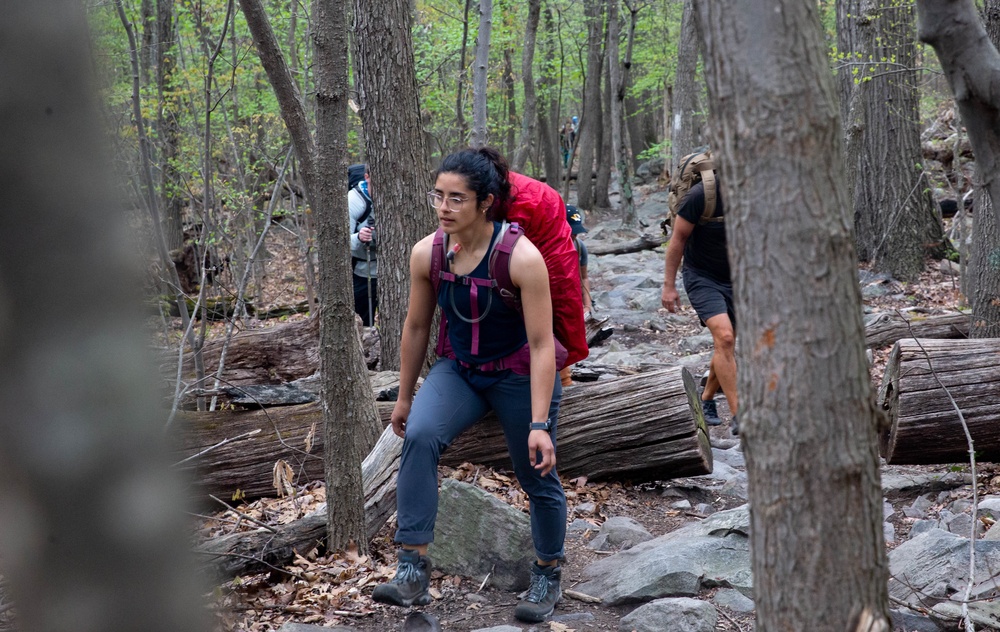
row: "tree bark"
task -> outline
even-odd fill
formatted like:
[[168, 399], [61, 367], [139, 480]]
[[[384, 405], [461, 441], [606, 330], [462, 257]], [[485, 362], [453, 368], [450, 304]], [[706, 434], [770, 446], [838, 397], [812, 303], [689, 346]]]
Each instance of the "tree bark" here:
[[[567, 389], [560, 409], [558, 455], [560, 475], [596, 478], [626, 478], [634, 481], [702, 474], [711, 471], [711, 452], [706, 431], [687, 395], [679, 367], [605, 380]], [[320, 405], [311, 404], [242, 411], [231, 410], [214, 413], [182, 412], [177, 419], [184, 459], [203, 453], [183, 465], [197, 473], [197, 494], [230, 498], [237, 490], [248, 499], [274, 494], [271, 472], [275, 462], [282, 458], [294, 467], [297, 485], [321, 478], [321, 457], [328, 443], [315, 436], [315, 428], [321, 417]], [[443, 456], [442, 465], [458, 465], [465, 461], [506, 468], [510, 466], [506, 445], [495, 417], [490, 415], [457, 440]], [[388, 424], [394, 402], [378, 402], [383, 424]]]
[[970, 326], [970, 315], [959, 313], [930, 316], [912, 316], [906, 319], [891, 313], [882, 313], [880, 317], [865, 327], [865, 342], [867, 347], [872, 348], [884, 347], [904, 338], [968, 338]]
[[[613, 91], [608, 64], [602, 64], [602, 89], [600, 93], [600, 107], [595, 107], [594, 112], [597, 117], [597, 124], [600, 130], [595, 140], [596, 144], [596, 175], [594, 179], [593, 198], [593, 209], [611, 209], [610, 192], [612, 166], [614, 162], [612, 148], [612, 127], [609, 123], [611, 120]], [[604, 46], [608, 51], [608, 34], [606, 28]]]
[[[602, 49], [602, 42], [604, 38], [603, 0], [585, 0], [584, 5], [587, 28], [587, 64], [584, 84], [583, 107], [580, 118], [577, 139], [579, 150], [579, 158], [577, 169], [577, 206], [590, 211], [594, 206], [592, 176], [593, 178], [597, 138], [601, 131], [597, 121], [599, 117], [596, 111], [601, 108], [600, 87], [604, 55]], [[568, 171], [572, 173], [572, 163]]]
[[700, 129], [704, 118], [699, 98], [700, 88], [696, 81], [699, 50], [699, 41], [692, 0], [685, 0], [682, 16], [676, 73], [673, 92], [673, 109], [671, 141], [671, 160], [670, 173], [675, 172], [682, 157], [692, 152], [700, 143]]
[[515, 131], [519, 126], [516, 110], [515, 82], [513, 70], [513, 48], [509, 46], [504, 48], [503, 57], [504, 61], [502, 75], [502, 80], [504, 91], [504, 99], [506, 107], [506, 121], [503, 126], [505, 141], [503, 145], [503, 154], [510, 157], [514, 154], [516, 147]]
[[542, 150], [545, 180], [553, 188], [559, 190], [562, 173], [562, 158], [560, 152], [558, 128], [559, 128], [559, 115], [558, 100], [555, 89], [556, 79], [554, 75], [556, 30], [551, 7], [547, 5], [545, 9], [545, 19], [544, 24], [545, 36], [542, 41], [544, 60], [542, 66], [538, 98], [542, 99], [542, 106], [538, 108], [539, 140]]
[[[372, 398], [354, 319], [350, 259], [344, 256], [349, 250], [347, 201], [341, 177], [317, 177], [312, 199], [318, 239], [320, 315], [320, 346], [323, 422], [326, 445], [336, 445], [339, 449], [325, 451], [325, 477], [328, 497], [327, 512], [328, 545], [331, 550], [343, 550], [353, 543], [362, 551], [367, 551], [361, 463], [376, 441], [381, 429]], [[346, 174], [348, 161], [347, 140], [348, 83], [347, 78], [347, 0], [315, 0], [314, 5], [314, 64], [317, 109], [315, 175]]]
[[[427, 206], [424, 193], [430, 188], [427, 152], [423, 135], [411, 32], [411, 19], [407, 0], [356, 0], [354, 6], [356, 19], [354, 60], [359, 74], [358, 93], [375, 206], [374, 212], [379, 260], [378, 275], [379, 309], [380, 357], [382, 370], [399, 370], [400, 344], [409, 296], [409, 258], [411, 246], [436, 228], [436, 216]], [[392, 20], [385, 20], [386, 15], [398, 16]]]
[[924, 340], [908, 338], [898, 341], [891, 351], [877, 401], [889, 418], [881, 433], [880, 448], [888, 464], [935, 464], [968, 462], [969, 448], [959, 415], [960, 410], [975, 447], [977, 461], [995, 461], [1000, 459], [1000, 339], [960, 340]]
[[850, 66], [857, 71], [848, 109], [847, 169], [857, 175], [852, 181], [856, 236], [860, 259], [872, 262], [875, 269], [912, 282], [923, 271], [925, 255], [932, 250], [939, 250], [943, 235], [924, 174], [920, 141], [919, 97], [917, 87], [917, 59], [914, 38], [914, 9], [911, 3], [900, 3], [890, 6], [875, 6], [874, 0], [857, 0], [848, 3], [848, 15], [839, 27], [853, 32], [842, 41], [853, 40], [856, 50], [849, 51], [858, 62]]
[[[995, 202], [983, 185], [996, 175], [982, 170], [982, 164], [977, 159], [977, 169], [974, 197], [976, 211], [973, 215], [973, 258], [969, 273], [973, 278], [970, 284], [972, 290], [969, 295], [973, 313], [971, 335], [975, 338], [1000, 338], [1000, 301], [995, 300], [1000, 294], [1000, 225], [994, 210]], [[984, 25], [994, 48], [1000, 49], [1000, 0], [988, 0], [984, 7]]]
[[618, 174], [620, 191], [619, 210], [623, 228], [633, 229], [638, 227], [638, 218], [634, 204], [632, 188], [633, 182], [633, 165], [629, 152], [631, 145], [628, 135], [628, 127], [625, 121], [626, 114], [624, 107], [627, 73], [623, 70], [619, 55], [620, 24], [619, 13], [619, 0], [608, 0], [608, 46], [606, 55], [608, 62], [610, 84], [612, 88], [611, 107], [612, 149], [616, 170]]
[[967, 127], [979, 171], [983, 176], [982, 186], [988, 191], [993, 203], [994, 217], [1000, 225], [1000, 204], [995, 203], [1000, 197], [1000, 106], [995, 88], [1000, 74], [1000, 54], [991, 43], [976, 13], [975, 4], [972, 0], [917, 0], [919, 40], [934, 47], [954, 94], [964, 123]]
[[751, 494], [751, 555], [758, 631], [805, 630], [816, 632], [844, 632], [855, 614], [866, 607], [888, 626], [887, 564], [882, 531], [883, 518], [876, 431], [876, 411], [865, 357], [861, 303], [835, 92], [816, 4], [786, 0], [737, 2], [695, 1], [696, 17], [705, 45], [705, 70], [710, 98], [713, 146], [720, 160], [740, 338], [745, 341], [739, 352], [740, 427]]
[[477, 37], [475, 63], [473, 71], [473, 126], [471, 135], [470, 144], [473, 148], [481, 148], [487, 145], [488, 140], [487, 129], [487, 91], [489, 56], [492, 21], [492, 0], [480, 0], [480, 21]]
[[[114, 200], [109, 175], [114, 172], [106, 151], [87, 18], [82, 4], [72, 0], [24, 0], [5, 3], [0, 36], [6, 54], [0, 55], [0, 169], [6, 182], [0, 189], [0, 209], [31, 209], [0, 230], [0, 268], [3, 272], [3, 350], [5, 378], [0, 389], [0, 404], [6, 412], [0, 431], [0, 544], [7, 607], [16, 606], [16, 628], [23, 632], [137, 630], [164, 632], [207, 630], [200, 586], [189, 558], [177, 474], [169, 470], [163, 432], [164, 414], [149, 404], [160, 396], [149, 352], [139, 289], [143, 279], [129, 239], [123, 203]], [[53, 307], [54, 296], [76, 306], [72, 311]]]
[[524, 104], [520, 134], [512, 166], [514, 172], [523, 173], [529, 154], [534, 133], [537, 116], [537, 100], [533, 70], [535, 47], [540, 16], [540, 8], [541, 0], [529, 0], [527, 21], [525, 27], [524, 41], [522, 55], [522, 78], [524, 94]]
[[[459, 146], [465, 144], [468, 132], [467, 123], [464, 111], [464, 99], [465, 85], [467, 78], [467, 69], [466, 71], [469, 26], [469, 17], [472, 0], [464, 0], [462, 35], [456, 90], [456, 120]], [[411, 46], [411, 57], [412, 55], [412, 44]]]

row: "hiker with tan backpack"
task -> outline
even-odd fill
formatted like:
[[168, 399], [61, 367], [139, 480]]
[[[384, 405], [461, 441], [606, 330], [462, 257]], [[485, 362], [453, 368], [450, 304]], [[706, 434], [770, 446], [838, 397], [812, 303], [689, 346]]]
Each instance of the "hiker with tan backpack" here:
[[725, 210], [717, 176], [709, 149], [702, 148], [683, 158], [671, 181], [669, 198], [672, 232], [666, 255], [664, 281], [661, 299], [663, 307], [672, 313], [680, 309], [680, 297], [676, 285], [677, 272], [683, 259], [682, 277], [685, 291], [702, 324], [708, 328], [712, 336], [714, 349], [701, 399], [706, 421], [709, 425], [721, 425], [714, 398], [721, 387], [733, 415], [731, 430], [738, 435], [735, 346], [735, 329], [736, 319], [724, 221]]

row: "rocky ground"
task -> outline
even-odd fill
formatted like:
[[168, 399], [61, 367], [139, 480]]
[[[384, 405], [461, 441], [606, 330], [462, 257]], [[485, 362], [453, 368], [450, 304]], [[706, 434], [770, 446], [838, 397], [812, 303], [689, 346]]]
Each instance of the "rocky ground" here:
[[[219, 630], [278, 630], [302, 632], [321, 626], [367, 631], [444, 629], [457, 631], [714, 630], [753, 630], [753, 606], [749, 570], [746, 474], [739, 443], [729, 434], [729, 413], [723, 397], [719, 408], [725, 424], [711, 429], [715, 466], [712, 475], [640, 485], [564, 480], [571, 513], [563, 582], [567, 594], [551, 620], [531, 627], [512, 618], [517, 590], [493, 588], [481, 577], [435, 571], [432, 605], [410, 612], [377, 604], [370, 599], [372, 587], [393, 575], [392, 521], [377, 535], [368, 554], [353, 552], [329, 556], [309, 550], [285, 571], [245, 578], [220, 586], [216, 601]], [[941, 605], [934, 613], [930, 607], [963, 589], [969, 560], [958, 553], [975, 523], [981, 536], [993, 524], [990, 494], [1000, 494], [1000, 480], [993, 465], [980, 465], [976, 475], [980, 507], [972, 503], [972, 475], [967, 464], [919, 467], [884, 466], [883, 475], [886, 503], [884, 532], [896, 581], [891, 588], [897, 615], [896, 630], [955, 630]], [[615, 331], [579, 368], [606, 365], [637, 371], [678, 362], [703, 372], [712, 343], [689, 306], [679, 314], [669, 314], [659, 306], [663, 247], [636, 253], [590, 257], [590, 273], [596, 317], [606, 318]], [[860, 270], [866, 312], [956, 309], [959, 301], [957, 282], [949, 266], [931, 262], [918, 283], [904, 284]], [[456, 469], [442, 468], [442, 478], [461, 482], [463, 494], [492, 494], [516, 513], [524, 507], [524, 498], [509, 474], [468, 464]], [[294, 500], [262, 500], [238, 510], [262, 521], [286, 522], [324, 503], [322, 484], [312, 484]], [[985, 607], [976, 629], [989, 629], [992, 568], [1000, 568], [1000, 552], [985, 537], [975, 593]], [[666, 192], [654, 185], [640, 188], [640, 216], [647, 233], [656, 234], [666, 206]], [[587, 217], [588, 241], [594, 245], [625, 238], [612, 214]], [[660, 600], [639, 608], [652, 594], [649, 582], [692, 576], [701, 579], [670, 592], [692, 598]], [[230, 530], [238, 517], [230, 511], [202, 524], [203, 537]], [[888, 348], [873, 353], [872, 378], [878, 385]], [[917, 576], [913, 560], [934, 560], [933, 570]], [[660, 566], [635, 575], [636, 560], [656, 560]], [[739, 552], [734, 557], [714, 558], [720, 548]], [[717, 535], [719, 525], [724, 525], [725, 543]], [[591, 603], [586, 596], [598, 596], [602, 603]], [[282, 279], [294, 279], [294, 273], [284, 272]], [[271, 250], [280, 257], [280, 245]]]

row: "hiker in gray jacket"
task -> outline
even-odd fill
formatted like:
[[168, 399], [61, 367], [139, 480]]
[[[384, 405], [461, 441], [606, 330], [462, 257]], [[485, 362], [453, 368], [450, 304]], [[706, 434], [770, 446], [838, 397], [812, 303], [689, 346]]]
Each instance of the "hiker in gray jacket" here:
[[365, 326], [372, 326], [377, 308], [377, 264], [374, 219], [372, 212], [372, 200], [368, 192], [369, 174], [366, 166], [364, 178], [348, 192], [348, 200], [350, 223], [350, 241], [352, 262], [354, 301], [355, 311], [361, 318]]

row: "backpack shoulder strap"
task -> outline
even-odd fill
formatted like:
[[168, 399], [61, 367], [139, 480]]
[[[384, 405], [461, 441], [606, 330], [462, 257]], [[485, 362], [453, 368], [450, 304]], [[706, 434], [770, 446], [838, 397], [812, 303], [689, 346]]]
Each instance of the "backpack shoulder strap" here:
[[525, 232], [518, 223], [509, 223], [505, 221], [501, 227], [501, 237], [495, 242], [490, 254], [488, 272], [490, 278], [494, 280], [495, 286], [505, 303], [514, 310], [521, 311], [520, 294], [512, 280], [510, 272], [510, 264], [511, 254], [517, 241]]
[[[432, 244], [430, 272], [430, 277], [436, 302], [441, 282], [441, 274], [443, 270], [445, 261], [446, 240], [446, 236], [440, 227], [435, 232]], [[436, 350], [437, 356], [444, 356], [446, 339], [447, 322], [443, 311], [442, 310], [440, 321]]]
[[702, 216], [702, 223], [710, 221], [715, 221], [713, 218], [716, 208], [716, 200], [717, 196], [715, 175], [711, 161], [707, 161], [705, 168], [701, 173], [705, 199], [704, 210]]
[[356, 222], [356, 226], [359, 227], [364, 224], [371, 215], [373, 206], [371, 198], [365, 194], [363, 190], [360, 188], [360, 184], [357, 184], [351, 189], [356, 191], [361, 196], [365, 203], [365, 209], [363, 213]]

